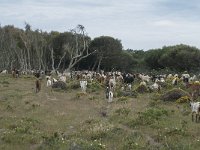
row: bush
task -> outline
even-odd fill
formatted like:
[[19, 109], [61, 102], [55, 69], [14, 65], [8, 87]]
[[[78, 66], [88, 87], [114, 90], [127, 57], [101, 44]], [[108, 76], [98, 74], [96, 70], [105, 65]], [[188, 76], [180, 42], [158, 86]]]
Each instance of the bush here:
[[70, 148], [68, 149], [73, 150], [102, 150], [106, 149], [104, 144], [103, 144], [99, 141], [98, 140], [90, 141], [85, 140], [81, 139], [74, 139], [76, 140], [72, 140], [70, 144]]
[[168, 111], [164, 109], [160, 108], [151, 108], [149, 109], [144, 112], [140, 112], [138, 117], [136, 119], [132, 120], [129, 123], [128, 121], [128, 126], [133, 127], [135, 127], [137, 125], [150, 125], [154, 123], [164, 117], [168, 115]]
[[73, 82], [69, 84], [69, 88], [71, 89], [75, 89], [73, 90], [78, 89], [80, 88], [80, 83], [78, 82]]
[[75, 97], [77, 99], [79, 99], [84, 96], [87, 96], [87, 93], [82, 92], [78, 92]]
[[190, 101], [190, 98], [188, 96], [184, 96], [176, 100], [176, 103], [186, 103]]
[[125, 150], [134, 150], [145, 149], [144, 145], [143, 145], [140, 143], [142, 138], [143, 138], [141, 134], [137, 132], [133, 133], [132, 133], [128, 136], [123, 139], [122, 149]]
[[117, 91], [117, 97], [123, 97], [121, 96], [126, 97], [131, 97], [136, 98], [137, 96], [137, 92], [135, 91]]
[[119, 98], [118, 99], [119, 102], [124, 102], [125, 104], [128, 100], [128, 98], [123, 96]]
[[162, 95], [161, 96], [161, 100], [166, 101], [175, 101], [180, 98], [186, 96], [190, 97], [189, 96], [189, 94], [185, 91], [181, 89], [179, 89], [175, 88], [171, 90]]
[[62, 82], [63, 81], [59, 81], [54, 83], [53, 82], [52, 88], [60, 89], [64, 90], [67, 89], [66, 83]]
[[5, 80], [4, 80], [0, 82], [2, 84], [9, 84], [9, 82]]
[[130, 114], [130, 109], [126, 108], [122, 107], [124, 108], [120, 108], [115, 111], [116, 114], [122, 116], [128, 116], [129, 112]]
[[149, 92], [148, 88], [144, 85], [139, 85], [136, 89], [135, 91], [139, 93], [144, 93]]
[[88, 83], [88, 91], [91, 92], [96, 92], [103, 87], [97, 82], [91, 82], [93, 83]]

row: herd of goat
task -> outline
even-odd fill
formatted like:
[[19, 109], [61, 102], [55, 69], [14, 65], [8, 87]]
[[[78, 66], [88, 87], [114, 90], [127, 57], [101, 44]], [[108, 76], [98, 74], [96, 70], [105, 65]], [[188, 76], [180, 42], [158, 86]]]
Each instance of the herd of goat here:
[[[14, 69], [10, 72], [6, 70], [4, 70], [0, 71], [0, 74], [6, 74], [11, 73], [14, 78], [18, 78], [21, 75], [34, 75], [36, 78], [35, 84], [36, 92], [39, 92], [41, 89], [41, 78], [42, 76], [46, 78], [46, 87], [50, 87], [57, 82], [61, 82], [66, 83], [67, 79], [74, 80], [78, 80], [80, 83], [80, 87], [82, 91], [82, 92], [86, 93], [87, 86], [88, 82], [92, 82], [94, 80], [100, 83], [105, 85], [106, 89], [105, 90], [106, 99], [107, 98], [109, 103], [113, 101], [113, 97], [115, 90], [117, 84], [121, 85], [121, 90], [127, 90], [131, 91], [132, 90], [132, 86], [135, 80], [139, 81], [141, 86], [145, 86], [152, 90], [152, 91], [156, 90], [158, 91], [162, 88], [162, 84], [159, 84], [167, 81], [165, 80], [171, 79], [171, 84], [177, 86], [178, 82], [182, 82], [187, 86], [200, 85], [199, 78], [200, 80], [200, 75], [194, 75], [192, 76], [186, 72], [182, 74], [173, 74], [175, 75], [170, 74], [166, 75], [167, 74], [161, 75], [151, 75], [151, 76], [139, 73], [138, 74], [124, 73], [118, 71], [112, 72], [106, 72], [102, 71], [99, 73], [100, 72], [88, 71], [74, 71], [70, 72], [64, 71], [61, 73], [58, 71], [37, 71], [33, 70], [29, 71], [21, 71]], [[192, 122], [194, 119], [194, 113], [196, 117], [196, 123], [200, 118], [200, 102], [198, 102], [194, 101], [192, 97], [191, 98], [190, 104], [192, 111]], [[197, 90], [199, 91], [199, 88], [192, 91], [194, 92]]]

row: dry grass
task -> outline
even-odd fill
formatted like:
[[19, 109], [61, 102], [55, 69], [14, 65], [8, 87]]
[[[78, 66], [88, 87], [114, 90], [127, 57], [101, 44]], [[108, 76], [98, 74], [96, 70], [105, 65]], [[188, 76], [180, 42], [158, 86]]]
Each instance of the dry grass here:
[[137, 98], [124, 98], [125, 102], [116, 97], [112, 103], [107, 103], [105, 97], [103, 88], [96, 89], [96, 84], [94, 89], [91, 84], [88, 94], [83, 94], [80, 89], [71, 89], [56, 91], [51, 91], [51, 89], [45, 87], [45, 80], [42, 81], [42, 90], [36, 94], [34, 88], [34, 78], [30, 77], [20, 77], [18, 80], [8, 76], [0, 76], [0, 149], [15, 149], [19, 150], [28, 149], [95, 149], [104, 149], [117, 150], [126, 149], [186, 149], [198, 149], [200, 145], [200, 128], [199, 123], [191, 122], [190, 107], [186, 104], [178, 104], [174, 102], [163, 102], [155, 98], [156, 93], [150, 93], [138, 94]]

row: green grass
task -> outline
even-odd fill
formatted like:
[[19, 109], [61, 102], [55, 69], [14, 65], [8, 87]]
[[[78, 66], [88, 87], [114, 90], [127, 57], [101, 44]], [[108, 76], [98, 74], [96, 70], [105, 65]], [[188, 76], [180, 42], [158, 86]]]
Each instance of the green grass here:
[[[10, 150], [14, 149], [19, 150], [25, 150], [30, 149], [39, 150], [64, 149], [102, 150], [106, 149], [110, 150], [145, 149], [175, 149], [195, 150], [200, 148], [200, 132], [196, 132], [200, 130], [199, 123], [191, 122], [191, 115], [188, 103], [179, 104], [175, 102], [164, 102], [159, 99], [160, 93], [155, 92], [139, 94], [135, 97], [114, 97], [114, 103], [108, 103], [105, 97], [104, 87], [96, 83], [90, 83], [87, 90], [87, 95], [81, 92], [78, 82], [72, 81], [67, 82], [67, 89], [54, 91], [49, 88], [45, 87], [45, 80], [42, 81], [42, 88], [40, 92], [36, 94], [34, 88], [34, 78], [27, 76], [16, 79], [9, 76], [0, 76], [0, 149]], [[166, 92], [163, 90], [170, 90], [167, 85], [166, 89], [162, 89], [161, 93]], [[136, 83], [133, 88], [137, 87]]]

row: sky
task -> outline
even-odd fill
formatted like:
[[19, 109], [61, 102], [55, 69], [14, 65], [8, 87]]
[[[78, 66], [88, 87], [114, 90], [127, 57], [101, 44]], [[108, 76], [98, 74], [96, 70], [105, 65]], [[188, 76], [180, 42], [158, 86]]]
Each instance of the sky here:
[[10, 25], [14, 25], [15, 27], [24, 28], [26, 22], [30, 24], [33, 29], [40, 29], [44, 31], [57, 31], [62, 32], [69, 31], [74, 28], [79, 24], [84, 26], [88, 34], [92, 39], [101, 36], [110, 36], [121, 40], [124, 49], [142, 50], [146, 50], [158, 48], [165, 46], [181, 44], [186, 44], [200, 48], [200, 0], [0, 0], [0, 22], [1, 26]]

